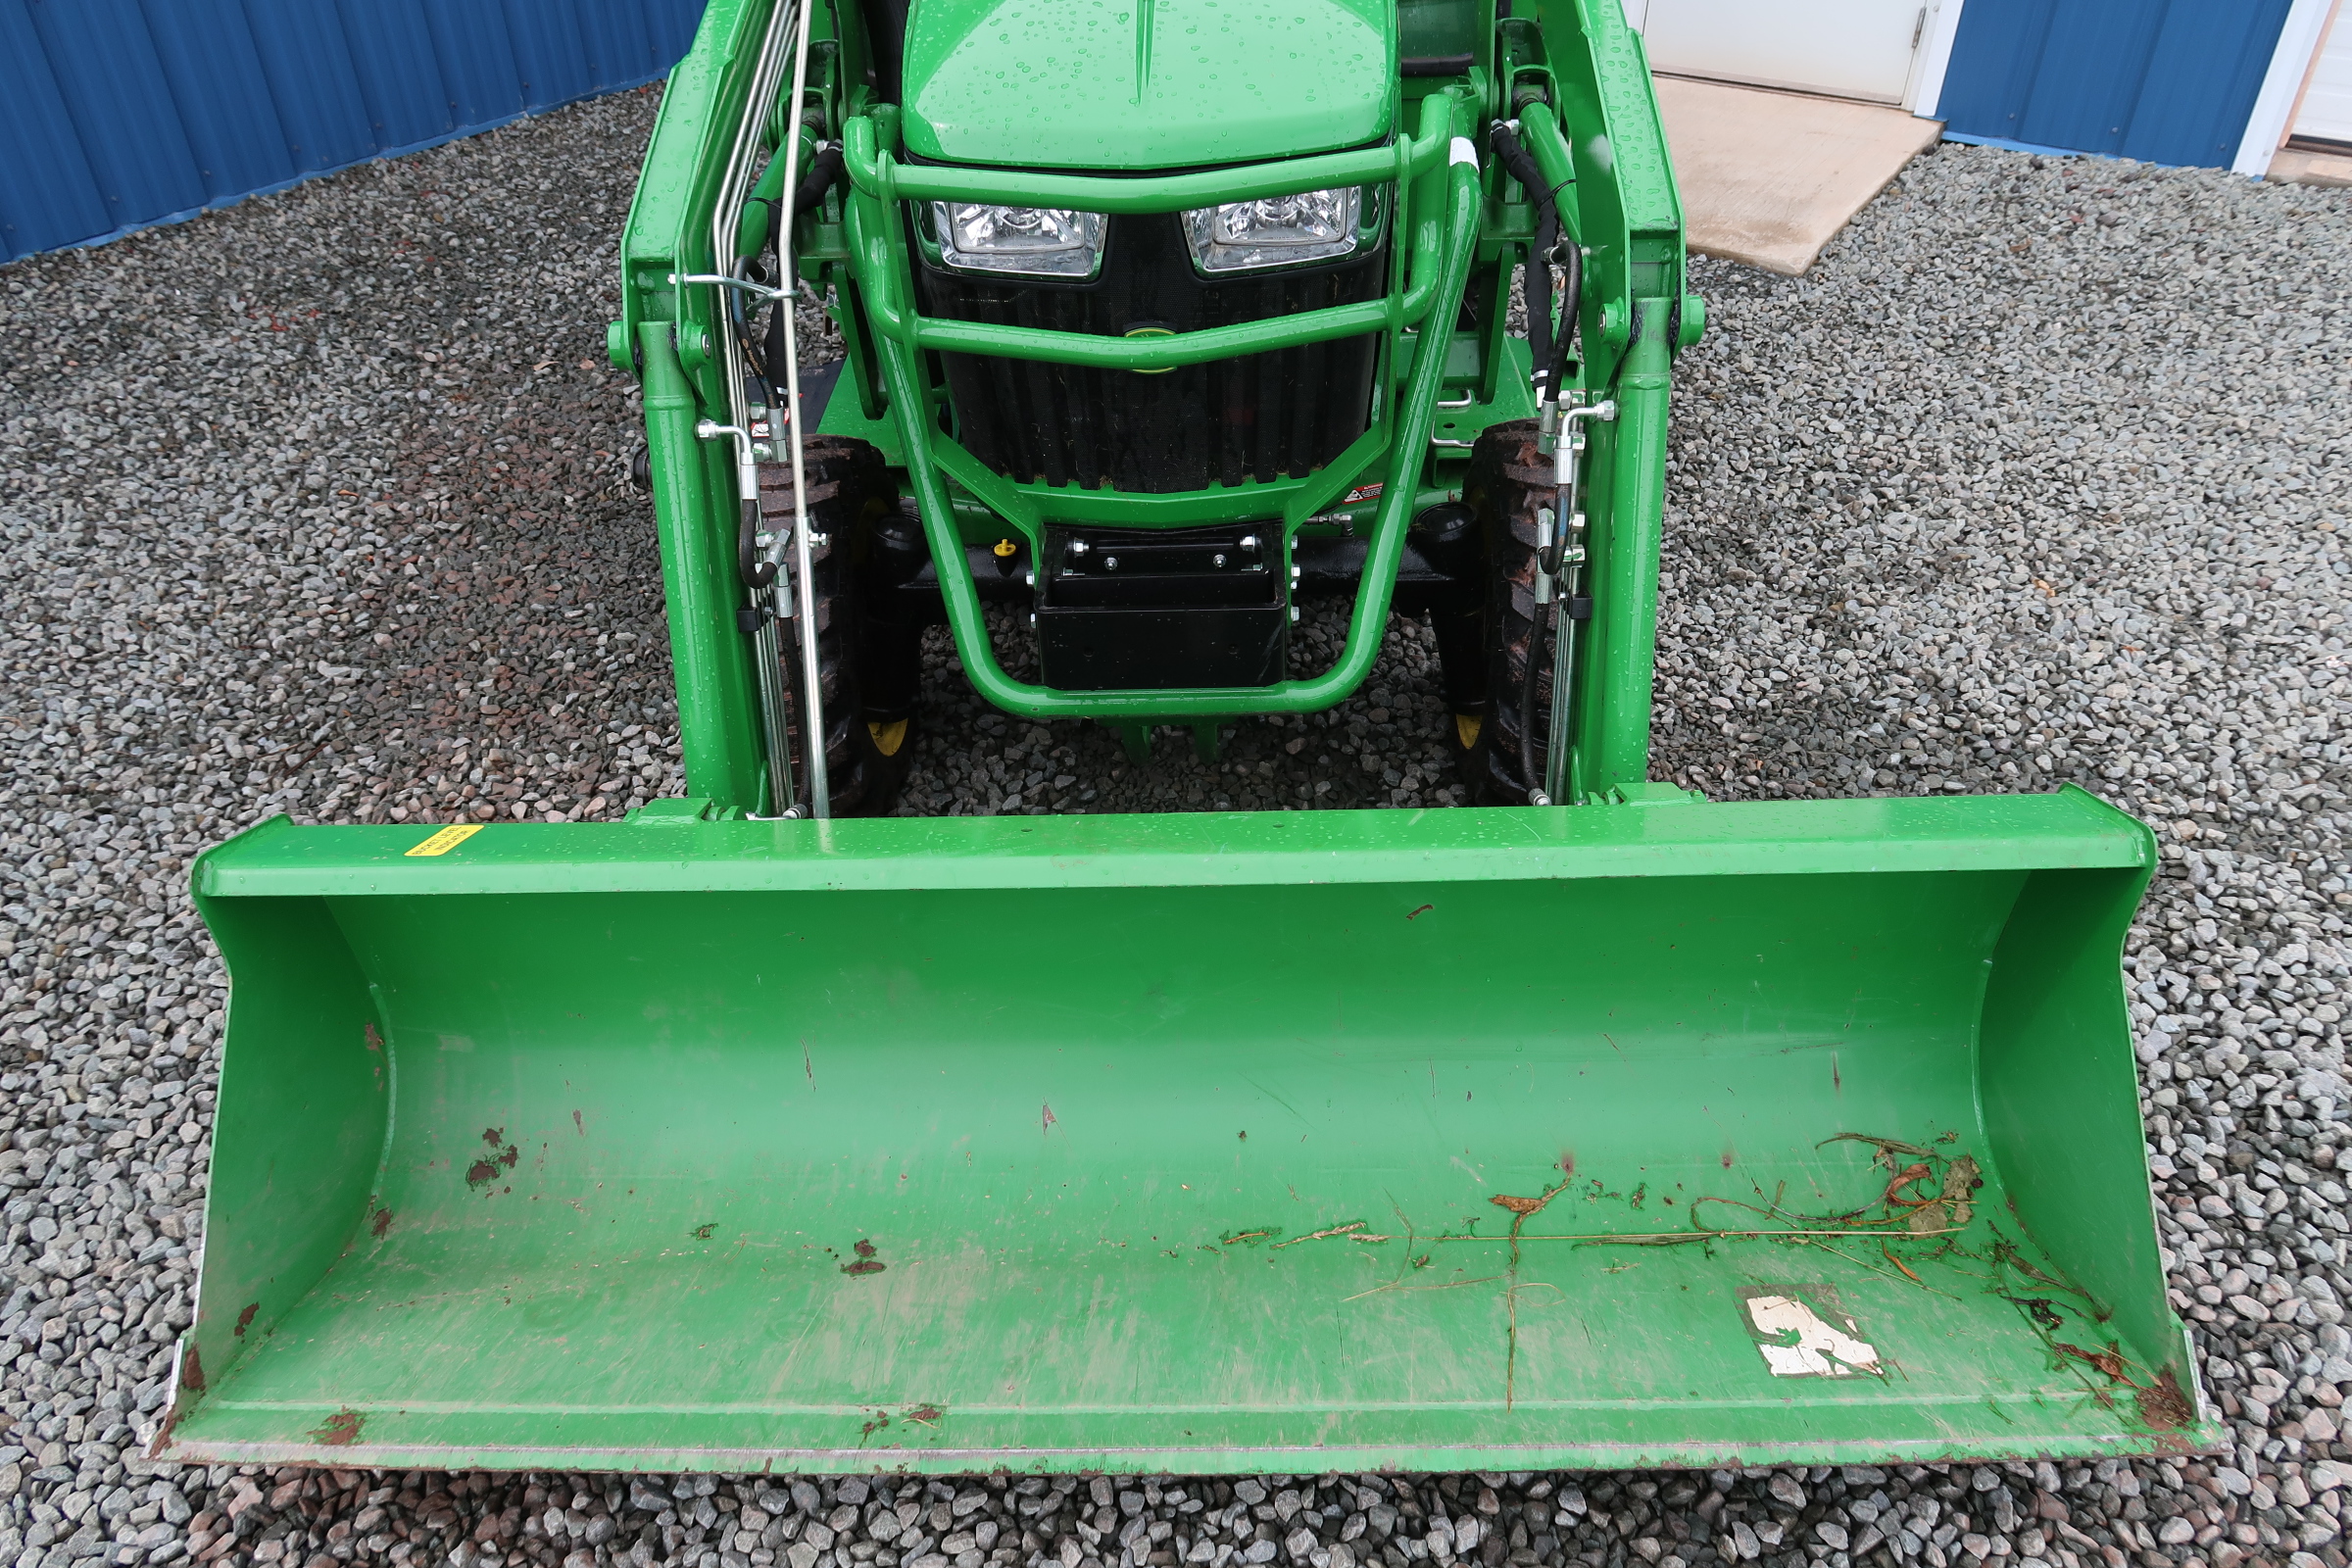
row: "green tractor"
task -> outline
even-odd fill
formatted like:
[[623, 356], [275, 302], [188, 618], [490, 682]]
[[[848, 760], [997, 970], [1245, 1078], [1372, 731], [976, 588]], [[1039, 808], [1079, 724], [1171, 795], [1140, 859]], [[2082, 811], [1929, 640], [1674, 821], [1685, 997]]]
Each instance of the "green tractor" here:
[[[2086, 794], [1712, 805], [1646, 776], [1670, 367], [1703, 327], [1642, 50], [1610, 0], [714, 0], [665, 97], [627, 231], [613, 363], [641, 382], [690, 792], [613, 823], [257, 828], [203, 858], [194, 885], [233, 979], [199, 1308], [156, 1453], [211, 1461], [564, 1469], [1317, 1471], [1839, 1463], [2182, 1451], [2216, 1440], [2156, 1250], [2119, 952], [2157, 857], [2147, 829]], [[1127, 738], [1332, 708], [1359, 689], [1392, 613], [1430, 618], [1472, 806], [1461, 809], [925, 819], [885, 815], [907, 764], [924, 630], [944, 621], [972, 687], [1011, 714], [1112, 724]], [[1338, 657], [1308, 660], [1291, 628], [1311, 595], [1352, 601]], [[804, 369], [794, 300], [831, 310], [842, 362]]]

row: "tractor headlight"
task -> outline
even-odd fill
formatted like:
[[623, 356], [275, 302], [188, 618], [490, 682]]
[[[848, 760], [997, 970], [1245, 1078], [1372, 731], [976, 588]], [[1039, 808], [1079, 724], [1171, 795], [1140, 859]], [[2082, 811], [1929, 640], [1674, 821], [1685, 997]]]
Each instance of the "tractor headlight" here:
[[1182, 216], [1191, 253], [1202, 272], [1217, 272], [1271, 268], [1338, 258], [1352, 254], [1361, 240], [1364, 200], [1360, 186], [1319, 190], [1189, 211]]
[[1100, 261], [1104, 221], [1102, 214], [1052, 209], [932, 202], [932, 218], [944, 265], [959, 270], [1053, 277], [1091, 278]]

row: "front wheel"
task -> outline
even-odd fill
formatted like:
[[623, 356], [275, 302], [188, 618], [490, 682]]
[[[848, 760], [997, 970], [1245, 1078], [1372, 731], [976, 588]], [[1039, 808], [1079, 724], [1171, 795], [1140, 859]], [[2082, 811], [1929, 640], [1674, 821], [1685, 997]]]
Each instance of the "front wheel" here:
[[1490, 427], [1477, 438], [1464, 499], [1477, 517], [1485, 548], [1486, 596], [1483, 626], [1490, 703], [1473, 735], [1461, 737], [1460, 765], [1472, 804], [1527, 805], [1531, 787], [1541, 789], [1546, 768], [1553, 692], [1552, 640], [1558, 604], [1536, 605], [1538, 510], [1554, 505], [1556, 490], [1553, 460], [1539, 450], [1537, 420], [1517, 420]]

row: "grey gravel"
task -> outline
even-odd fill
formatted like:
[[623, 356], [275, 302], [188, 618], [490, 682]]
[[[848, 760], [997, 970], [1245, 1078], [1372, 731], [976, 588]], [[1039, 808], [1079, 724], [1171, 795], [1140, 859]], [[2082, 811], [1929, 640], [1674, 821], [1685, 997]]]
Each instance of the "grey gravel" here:
[[[222, 979], [181, 888], [195, 851], [276, 809], [322, 821], [609, 815], [682, 786], [650, 521], [622, 481], [635, 414], [601, 354], [617, 228], [655, 95], [618, 96], [113, 245], [0, 269], [0, 527], [9, 574], [0, 778], [0, 1184], [10, 1188], [0, 1284], [0, 1568], [87, 1562], [692, 1564], [696, 1568], [1170, 1568], [1173, 1564], [1710, 1566], [1717, 1562], [2344, 1565], [2346, 1333], [2344, 850], [2346, 337], [2352, 213], [2346, 194], [2123, 164], [1945, 147], [1923, 159], [1799, 281], [1699, 263], [1714, 324], [1680, 378], [1659, 665], [1659, 772], [1723, 798], [2091, 787], [2157, 824], [2165, 866], [2128, 949], [2166, 1257], [2234, 1444], [2224, 1455], [2160, 1461], [1638, 1474], [921, 1480], [459, 1475], [150, 1466], [135, 1451], [152, 1431], [198, 1245]], [[1433, 652], [1422, 629], [1396, 625], [1365, 692], [1326, 716], [1237, 724], [1213, 767], [1171, 731], [1140, 767], [1099, 727], [1026, 725], [983, 710], [935, 657], [908, 810], [955, 811], [1446, 804]], [[1333, 647], [1336, 610], [1303, 628]]]

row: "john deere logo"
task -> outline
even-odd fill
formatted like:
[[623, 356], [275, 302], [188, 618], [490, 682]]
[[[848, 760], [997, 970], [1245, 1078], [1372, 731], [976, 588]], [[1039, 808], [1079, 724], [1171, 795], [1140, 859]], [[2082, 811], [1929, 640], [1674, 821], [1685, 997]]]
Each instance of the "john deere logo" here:
[[[1159, 324], [1141, 324], [1129, 327], [1123, 335], [1129, 338], [1159, 338], [1176, 336], [1174, 329]], [[1169, 373], [1175, 367], [1159, 367], [1152, 368], [1138, 368], [1135, 373], [1144, 374], [1154, 374]]]

